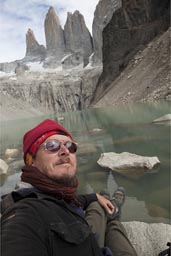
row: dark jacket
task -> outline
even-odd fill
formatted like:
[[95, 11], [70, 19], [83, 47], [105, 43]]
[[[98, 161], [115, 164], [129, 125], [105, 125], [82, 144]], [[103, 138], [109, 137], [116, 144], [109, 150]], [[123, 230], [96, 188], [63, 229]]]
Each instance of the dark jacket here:
[[[22, 194], [13, 193], [13, 197], [16, 202], [11, 206], [4, 210], [1, 223], [2, 233], [1, 242], [2, 240], [2, 256], [67, 256], [71, 255], [76, 256], [101, 256], [103, 255], [86, 221], [82, 215], [80, 209], [71, 206], [62, 200], [58, 200], [55, 198], [48, 195], [36, 192]], [[78, 198], [83, 204], [86, 209], [90, 202], [94, 200], [92, 196], [87, 196], [89, 195]]]

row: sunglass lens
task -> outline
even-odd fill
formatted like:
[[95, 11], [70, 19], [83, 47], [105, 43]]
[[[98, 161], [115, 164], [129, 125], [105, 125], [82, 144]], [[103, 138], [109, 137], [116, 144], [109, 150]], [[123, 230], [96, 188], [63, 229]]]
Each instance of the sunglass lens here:
[[60, 148], [60, 142], [53, 140], [54, 141], [50, 141], [46, 143], [46, 149], [51, 152], [57, 152]]
[[67, 147], [70, 153], [75, 153], [77, 150], [77, 145], [73, 142], [67, 141], [69, 142], [66, 142], [65, 146]]

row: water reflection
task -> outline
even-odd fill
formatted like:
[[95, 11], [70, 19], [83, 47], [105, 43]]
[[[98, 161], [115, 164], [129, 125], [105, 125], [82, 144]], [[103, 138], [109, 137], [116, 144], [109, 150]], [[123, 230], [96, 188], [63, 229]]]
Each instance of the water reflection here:
[[[117, 185], [124, 186], [127, 192], [127, 199], [123, 211], [123, 220], [137, 220], [149, 222], [160, 222], [169, 223], [170, 215], [170, 126], [161, 124], [153, 124], [152, 121], [157, 118], [170, 112], [169, 104], [165, 103], [162, 104], [147, 104], [131, 105], [124, 108], [111, 108], [87, 110], [69, 113], [60, 114], [54, 114], [30, 119], [10, 121], [1, 123], [1, 158], [3, 159], [4, 153], [6, 148], [18, 148], [22, 156], [22, 135], [29, 129], [41, 121], [46, 118], [58, 119], [62, 116], [64, 120], [60, 122], [70, 131], [79, 145], [78, 154], [78, 162], [79, 168], [78, 172], [79, 184], [79, 193], [97, 192], [106, 187], [112, 195]], [[109, 169], [98, 166], [97, 162], [102, 152], [113, 152], [120, 153], [125, 151], [146, 156], [157, 156], [161, 162], [161, 166], [157, 173], [149, 174], [135, 181], [128, 179], [110, 171]], [[23, 163], [19, 157], [17, 164], [13, 161], [9, 166], [8, 176], [1, 177], [1, 193], [6, 193], [14, 188], [20, 176], [20, 168]]]

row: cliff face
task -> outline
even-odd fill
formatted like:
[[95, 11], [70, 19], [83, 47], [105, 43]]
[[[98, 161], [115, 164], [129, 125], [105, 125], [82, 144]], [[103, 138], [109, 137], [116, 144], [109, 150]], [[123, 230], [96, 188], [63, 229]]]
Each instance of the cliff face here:
[[74, 111], [83, 109], [88, 107], [90, 103], [91, 98], [99, 77], [101, 73], [101, 69], [97, 67], [95, 68], [85, 69], [79, 70], [65, 71], [61, 71], [50, 73], [29, 72], [18, 76], [5, 77], [1, 77], [0, 80], [1, 85], [0, 88], [1, 100], [1, 104], [2, 108], [0, 112], [0, 116], [1, 120], [5, 120], [17, 118], [23, 118], [27, 116], [34, 115], [38, 115], [47, 113], [58, 112]]
[[97, 65], [102, 64], [102, 51], [103, 41], [102, 32], [103, 30], [107, 25], [111, 19], [113, 14], [117, 9], [121, 7], [122, 3], [122, 1], [120, 0], [100, 0], [97, 5], [95, 10], [94, 15], [92, 30], [93, 37], [94, 53], [93, 60], [92, 58], [93, 65]]
[[125, 104], [139, 102], [153, 102], [157, 100], [171, 100], [171, 88], [170, 83], [171, 79], [170, 64], [170, 57], [171, 51], [170, 36], [171, 30], [170, 28], [160, 36], [156, 37], [153, 41], [150, 42], [144, 50], [139, 50], [135, 56], [131, 60], [126, 68], [122, 72], [110, 85], [101, 98], [97, 103], [93, 104], [94, 107], [98, 107], [115, 106], [121, 104]]
[[108, 88], [112, 81], [114, 81], [125, 68], [138, 50], [142, 49], [155, 37], [160, 34], [164, 31], [169, 27], [169, 16], [170, 4], [169, 0], [165, 0], [161, 2], [160, 0], [138, 0], [132, 1], [122, 0], [122, 7], [114, 12], [111, 20], [108, 24], [103, 31], [103, 71], [98, 83], [96, 89], [94, 96], [94, 102], [97, 102], [102, 96]]

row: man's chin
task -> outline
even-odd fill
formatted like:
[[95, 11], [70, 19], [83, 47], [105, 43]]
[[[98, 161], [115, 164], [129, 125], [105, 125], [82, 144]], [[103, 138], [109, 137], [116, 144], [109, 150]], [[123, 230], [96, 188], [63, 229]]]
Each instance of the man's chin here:
[[61, 170], [60, 172], [60, 176], [59, 173], [56, 175], [52, 175], [50, 178], [53, 180], [57, 181], [62, 184], [67, 184], [65, 185], [72, 183], [75, 179], [76, 175], [75, 171], [66, 170], [65, 168], [65, 170]]

